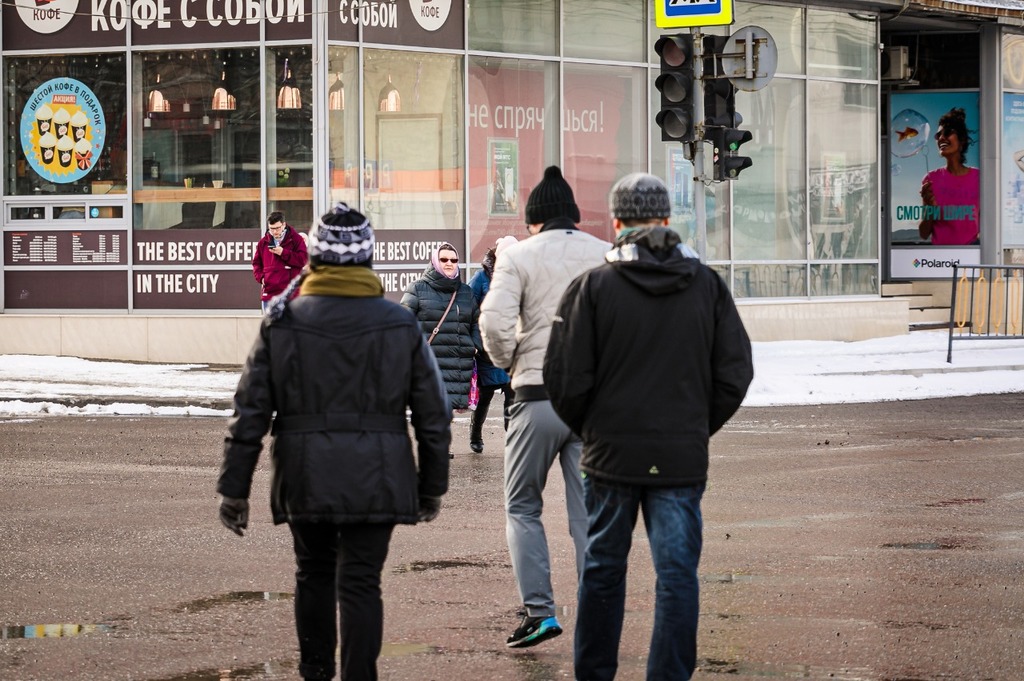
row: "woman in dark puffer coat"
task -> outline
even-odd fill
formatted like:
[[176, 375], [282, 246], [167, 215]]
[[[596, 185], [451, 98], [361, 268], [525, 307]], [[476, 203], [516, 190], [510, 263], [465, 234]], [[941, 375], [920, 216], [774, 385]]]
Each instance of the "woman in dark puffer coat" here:
[[[439, 329], [430, 344], [444, 379], [450, 410], [468, 409], [468, 398], [476, 353], [484, 351], [478, 325], [479, 310], [470, 287], [461, 281], [458, 263], [458, 252], [452, 244], [444, 243], [433, 252], [430, 265], [421, 278], [410, 284], [404, 293], [400, 303], [412, 310], [420, 322], [423, 333], [429, 338], [437, 327]], [[443, 314], [452, 302], [447, 315]]]

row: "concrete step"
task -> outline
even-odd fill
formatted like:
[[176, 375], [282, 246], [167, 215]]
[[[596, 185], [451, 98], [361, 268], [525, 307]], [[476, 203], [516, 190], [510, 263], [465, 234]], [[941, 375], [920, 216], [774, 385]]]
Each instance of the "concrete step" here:
[[907, 300], [909, 309], [920, 309], [938, 306], [933, 295], [926, 293], [915, 293], [913, 294], [891, 296], [891, 298], [901, 300]]
[[948, 318], [945, 322], [931, 322], [909, 323], [909, 332], [917, 331], [936, 330], [945, 330], [949, 328]]
[[901, 282], [899, 283], [883, 283], [881, 287], [881, 297], [900, 297], [913, 295], [914, 291], [913, 282]]
[[944, 323], [948, 324], [950, 315], [950, 308], [946, 307], [926, 307], [922, 308], [911, 308], [909, 311], [911, 325], [919, 323]]

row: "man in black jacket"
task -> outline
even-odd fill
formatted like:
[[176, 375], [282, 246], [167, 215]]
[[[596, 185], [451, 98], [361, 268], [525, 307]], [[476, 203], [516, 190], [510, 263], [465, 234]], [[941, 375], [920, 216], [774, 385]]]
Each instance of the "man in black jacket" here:
[[[401, 306], [384, 299], [381, 282], [372, 269], [373, 231], [366, 217], [340, 203], [310, 230], [310, 271], [290, 287], [298, 287], [300, 295], [292, 300], [291, 288], [273, 301], [243, 371], [236, 393], [217, 491], [223, 495], [220, 514], [223, 524], [241, 537], [248, 521], [248, 498], [263, 439], [273, 420], [271, 503], [273, 523], [287, 523], [293, 536], [297, 564], [295, 606], [300, 653], [299, 672], [304, 679], [334, 678], [338, 602], [341, 608], [341, 669], [344, 680], [377, 680], [376, 662], [382, 646], [383, 614], [380, 585], [381, 573], [395, 525], [434, 520], [448, 486], [450, 429], [446, 397], [436, 362], [414, 316]], [[406, 418], [408, 407], [417, 442], [418, 464], [413, 452]]]
[[682, 681], [691, 678], [695, 665], [699, 605], [697, 571], [702, 543], [701, 499], [707, 479], [709, 438], [738, 410], [753, 376], [751, 345], [728, 289], [718, 274], [698, 261], [667, 225], [671, 207], [665, 184], [653, 175], [634, 173], [615, 183], [610, 198], [616, 242], [605, 264], [580, 276], [567, 289], [555, 318], [543, 368], [544, 382], [556, 413], [584, 440], [581, 462], [588, 519], [588, 540], [578, 601], [574, 650], [576, 681], [604, 681], [614, 679], [624, 611], [626, 569], [633, 531], [639, 511], [643, 513], [658, 584], [647, 680]]

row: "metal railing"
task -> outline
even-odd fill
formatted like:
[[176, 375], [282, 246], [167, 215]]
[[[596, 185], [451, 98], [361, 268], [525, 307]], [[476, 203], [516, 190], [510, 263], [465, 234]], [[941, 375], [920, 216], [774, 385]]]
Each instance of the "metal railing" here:
[[953, 265], [947, 362], [952, 363], [953, 340], [1024, 339], [1024, 265], [971, 265], [965, 266]]

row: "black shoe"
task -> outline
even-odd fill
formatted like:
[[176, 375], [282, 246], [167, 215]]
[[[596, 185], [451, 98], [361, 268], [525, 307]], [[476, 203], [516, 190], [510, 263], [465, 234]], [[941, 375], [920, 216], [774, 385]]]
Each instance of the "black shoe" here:
[[544, 641], [562, 634], [562, 629], [555, 616], [539, 617], [532, 617], [525, 615], [520, 625], [507, 640], [507, 647], [514, 648], [522, 648], [534, 646]]
[[484, 446], [482, 441], [478, 440], [472, 440], [470, 443], [470, 449], [475, 453], [482, 453]]

